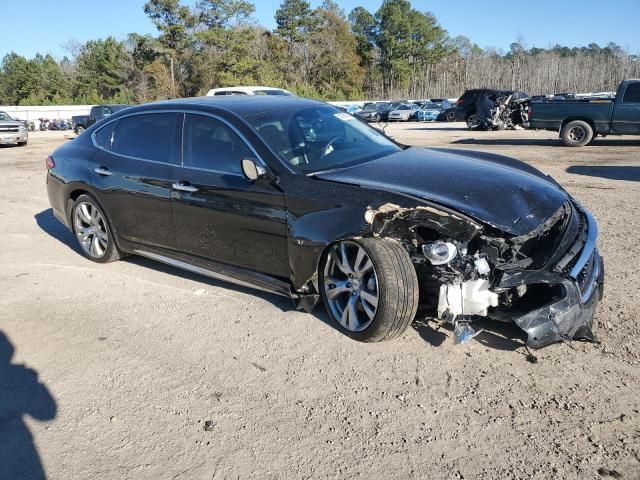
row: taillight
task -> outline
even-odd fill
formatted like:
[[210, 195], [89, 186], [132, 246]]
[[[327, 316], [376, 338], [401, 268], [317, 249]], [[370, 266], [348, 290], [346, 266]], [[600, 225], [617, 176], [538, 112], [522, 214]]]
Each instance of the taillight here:
[[461, 98], [457, 100], [456, 105], [457, 106], [462, 105], [464, 103], [464, 99]]
[[55, 167], [55, 162], [51, 155], [46, 158], [46, 167], [47, 169], [51, 169]]
[[533, 114], [531, 104], [528, 108], [527, 116], [529, 121], [531, 121]]

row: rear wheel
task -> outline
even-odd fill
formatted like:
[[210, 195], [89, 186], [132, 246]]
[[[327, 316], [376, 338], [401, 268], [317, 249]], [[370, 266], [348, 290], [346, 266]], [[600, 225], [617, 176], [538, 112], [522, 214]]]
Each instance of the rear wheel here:
[[97, 201], [88, 195], [80, 195], [74, 203], [72, 211], [72, 219], [73, 231], [84, 256], [95, 262], [102, 263], [108, 263], [120, 259], [121, 255], [115, 243], [107, 218], [105, 214], [99, 206]]
[[593, 128], [586, 121], [576, 120], [567, 123], [563, 128], [560, 135], [564, 144], [570, 147], [580, 147], [589, 144], [594, 136]]
[[339, 329], [347, 335], [357, 340], [371, 342], [396, 338], [404, 332], [414, 318], [417, 310], [419, 290], [416, 273], [408, 253], [399, 242], [385, 239], [361, 239], [357, 241], [342, 241], [330, 247], [320, 272], [321, 293], [328, 313]]

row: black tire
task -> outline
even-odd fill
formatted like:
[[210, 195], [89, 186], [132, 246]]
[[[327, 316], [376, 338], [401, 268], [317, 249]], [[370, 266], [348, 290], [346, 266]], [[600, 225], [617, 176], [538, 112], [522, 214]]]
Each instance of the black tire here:
[[564, 144], [569, 147], [581, 147], [590, 143], [594, 136], [593, 129], [589, 123], [581, 120], [576, 120], [567, 123], [562, 129], [560, 136]]
[[476, 130], [480, 128], [480, 122], [475, 112], [471, 112], [465, 119], [467, 126], [470, 130]]
[[446, 120], [448, 122], [455, 122], [456, 120], [456, 116], [455, 112], [451, 111], [449, 112], [447, 112], [445, 121]]
[[18, 142], [18, 144], [16, 144], [20, 147], [24, 147], [27, 146], [28, 141], [27, 143], [27, 141], [23, 142]]
[[75, 130], [76, 135], [81, 135], [85, 130], [86, 129], [82, 126], [77, 126]]
[[323, 301], [329, 315], [338, 329], [355, 340], [366, 342], [375, 342], [394, 339], [401, 336], [414, 319], [417, 311], [419, 299], [419, 286], [416, 272], [409, 255], [400, 243], [394, 240], [366, 238], [350, 242], [361, 247], [369, 257], [374, 267], [377, 280], [378, 302], [377, 309], [372, 321], [363, 331], [352, 331], [343, 327], [331, 311], [325, 288], [325, 268], [329, 255], [325, 255], [320, 271], [320, 288]]
[[[91, 195], [83, 194], [78, 197], [73, 204], [71, 212], [71, 223], [74, 235], [80, 248], [81, 253], [88, 259], [97, 263], [110, 263], [118, 260], [123, 257], [116, 244], [115, 239], [106, 214], [98, 202]], [[82, 235], [79, 231], [76, 216], [76, 211], [83, 204], [89, 204], [98, 211], [100, 215], [100, 220], [99, 224], [103, 225], [102, 233], [106, 233], [106, 246], [103, 253], [99, 256], [92, 255], [85, 247], [80, 239]]]

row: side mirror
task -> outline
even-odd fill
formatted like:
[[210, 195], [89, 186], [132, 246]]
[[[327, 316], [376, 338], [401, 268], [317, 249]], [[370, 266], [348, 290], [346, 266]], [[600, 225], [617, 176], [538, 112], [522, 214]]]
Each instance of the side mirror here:
[[241, 164], [243, 173], [250, 182], [254, 182], [260, 178], [266, 176], [266, 169], [260, 165], [257, 164], [255, 160], [251, 159], [242, 159]]

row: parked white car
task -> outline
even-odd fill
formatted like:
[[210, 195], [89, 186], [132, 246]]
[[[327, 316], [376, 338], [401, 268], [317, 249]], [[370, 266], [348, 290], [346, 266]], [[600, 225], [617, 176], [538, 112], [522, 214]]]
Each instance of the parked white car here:
[[238, 86], [236, 87], [228, 87], [212, 89], [207, 94], [207, 96], [250, 95], [255, 95], [294, 96], [291, 92], [283, 89], [263, 86]]

